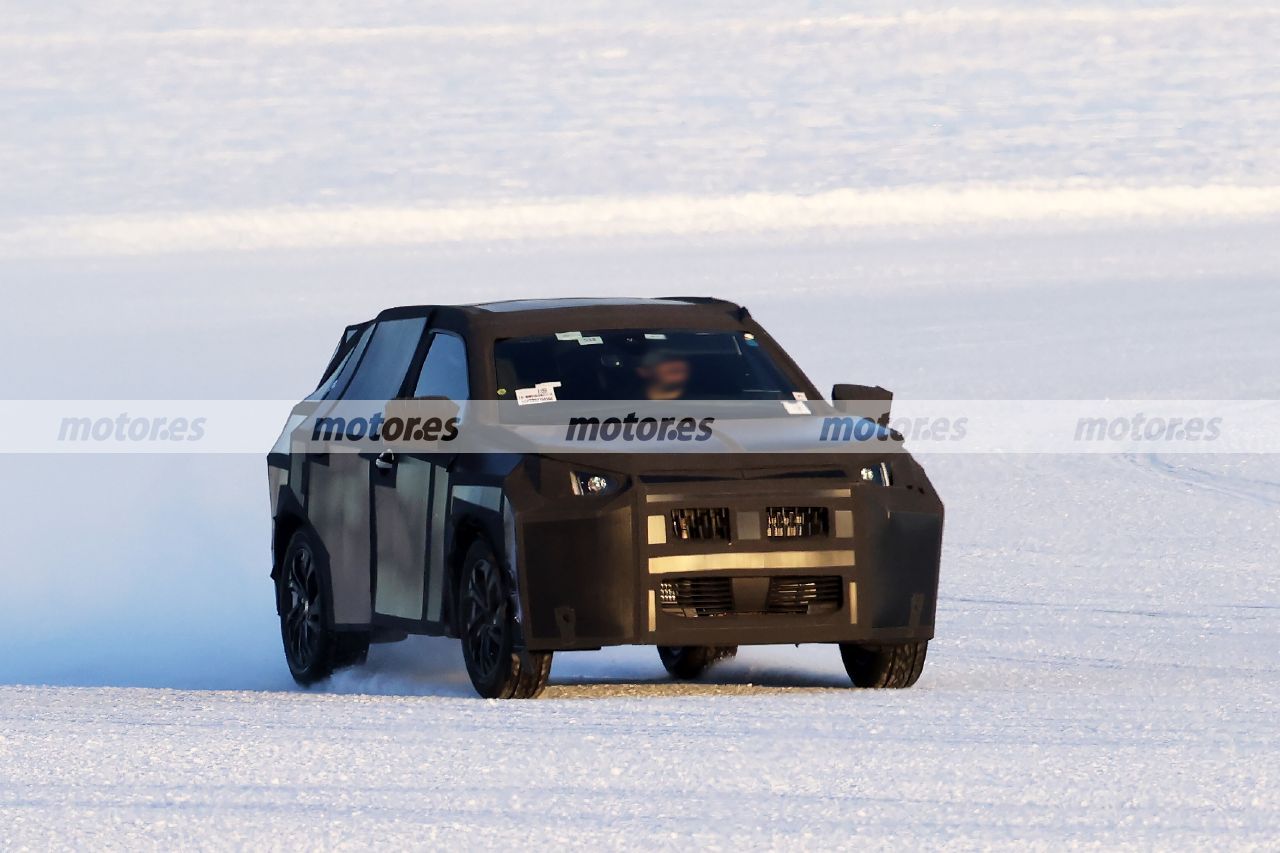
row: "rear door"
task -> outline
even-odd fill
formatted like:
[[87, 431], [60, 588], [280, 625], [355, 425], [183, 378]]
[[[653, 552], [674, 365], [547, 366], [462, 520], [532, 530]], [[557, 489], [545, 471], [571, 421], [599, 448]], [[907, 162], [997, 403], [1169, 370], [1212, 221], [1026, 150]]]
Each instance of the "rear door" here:
[[335, 624], [363, 627], [371, 623], [375, 590], [373, 551], [372, 486], [377, 469], [378, 447], [367, 439], [390, 399], [397, 397], [417, 354], [426, 324], [425, 317], [382, 320], [367, 330], [349, 362], [340, 369], [317, 416], [325, 420], [329, 453], [309, 456], [307, 514], [329, 553]]

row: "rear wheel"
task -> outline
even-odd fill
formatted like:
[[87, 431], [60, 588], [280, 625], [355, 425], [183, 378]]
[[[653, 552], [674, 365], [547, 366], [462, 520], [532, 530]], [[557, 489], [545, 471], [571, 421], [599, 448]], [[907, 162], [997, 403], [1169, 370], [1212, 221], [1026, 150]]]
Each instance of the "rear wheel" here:
[[362, 633], [336, 632], [329, 626], [331, 605], [321, 566], [322, 555], [312, 533], [301, 529], [292, 538], [286, 552], [277, 588], [282, 638], [287, 662], [292, 676], [299, 685], [307, 686], [326, 678], [337, 668], [363, 662], [368, 651], [368, 636]]
[[915, 684], [922, 673], [928, 645], [927, 641], [898, 644], [866, 645], [850, 643], [840, 643], [840, 649], [844, 664], [854, 686], [862, 688], [907, 688]]
[[518, 627], [506, 575], [486, 543], [477, 541], [467, 552], [459, 589], [459, 631], [467, 671], [477, 693], [484, 698], [511, 699], [535, 698], [546, 686], [553, 656], [551, 652], [520, 651], [517, 647]]
[[695, 679], [713, 664], [721, 660], [735, 657], [738, 647], [684, 646], [659, 646], [658, 649], [661, 660], [668, 673], [676, 679], [689, 680]]

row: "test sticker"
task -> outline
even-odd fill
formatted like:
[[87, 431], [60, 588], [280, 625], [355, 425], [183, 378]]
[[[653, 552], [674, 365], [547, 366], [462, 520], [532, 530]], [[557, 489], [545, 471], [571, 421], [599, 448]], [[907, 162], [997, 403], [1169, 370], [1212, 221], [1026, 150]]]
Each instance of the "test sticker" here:
[[668, 335], [660, 333], [645, 333], [643, 337], [647, 340], [666, 340]]
[[794, 391], [793, 394], [794, 399], [798, 401], [807, 401], [807, 394], [802, 391]]
[[554, 388], [549, 385], [542, 385], [532, 388], [516, 389], [517, 404], [521, 406], [553, 402], [557, 400]]
[[581, 336], [577, 339], [580, 346], [595, 345], [603, 344], [603, 338], [599, 336]]
[[784, 408], [789, 414], [796, 415], [805, 415], [812, 414], [806, 402], [798, 400], [792, 401], [785, 401], [781, 401]]
[[562, 341], [576, 341], [582, 339], [582, 333], [579, 331], [569, 331], [567, 332], [559, 332], [555, 334], [556, 339]]

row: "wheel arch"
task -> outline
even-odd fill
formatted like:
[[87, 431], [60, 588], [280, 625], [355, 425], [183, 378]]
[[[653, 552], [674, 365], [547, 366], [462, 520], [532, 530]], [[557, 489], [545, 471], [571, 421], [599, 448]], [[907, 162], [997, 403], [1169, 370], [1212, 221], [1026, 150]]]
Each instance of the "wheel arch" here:
[[[282, 575], [285, 557], [290, 543], [295, 534], [308, 525], [305, 515], [293, 494], [287, 487], [281, 487], [277, 504], [277, 512], [273, 518], [272, 541], [272, 562], [270, 577], [277, 589]], [[281, 614], [282, 603], [277, 593], [277, 615]]]
[[447, 552], [446, 566], [447, 574], [447, 586], [445, 623], [456, 636], [458, 629], [455, 620], [457, 608], [460, 581], [467, 553], [477, 541], [483, 541], [499, 560], [503, 559], [501, 544], [492, 534], [491, 527], [478, 513], [466, 512], [455, 517], [452, 527], [452, 535]]
[[[292, 491], [285, 487], [281, 489], [277, 512], [273, 520], [272, 547], [272, 566], [270, 575], [275, 593], [277, 616], [284, 615], [284, 604], [280, 591], [280, 583], [289, 546], [294, 537], [301, 531], [308, 531], [320, 556], [318, 568], [328, 601], [333, 602], [333, 593], [329, 551], [323, 539], [307, 517], [305, 512]], [[330, 627], [333, 627], [333, 614], [330, 609], [325, 615]]]

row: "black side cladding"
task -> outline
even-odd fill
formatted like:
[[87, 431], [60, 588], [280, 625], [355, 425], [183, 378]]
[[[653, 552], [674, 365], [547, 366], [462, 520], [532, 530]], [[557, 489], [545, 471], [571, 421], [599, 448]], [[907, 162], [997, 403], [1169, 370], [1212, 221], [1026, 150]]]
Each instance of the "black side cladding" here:
[[542, 564], [536, 573], [537, 588], [529, 590], [528, 603], [532, 637], [557, 637], [568, 647], [591, 647], [618, 642], [620, 638], [630, 639], [634, 634], [636, 608], [635, 558], [633, 552], [633, 521], [631, 508], [623, 503], [601, 513], [579, 518], [550, 518], [540, 521], [532, 514], [523, 527], [525, 555], [556, 555], [554, 567]]
[[941, 554], [942, 516], [937, 514], [895, 510], [889, 512], [887, 521], [883, 527], [877, 552], [884, 569], [880, 575], [881, 583], [896, 590], [897, 594], [880, 594], [875, 596], [871, 623], [878, 628], [900, 628], [934, 624], [939, 563]]

